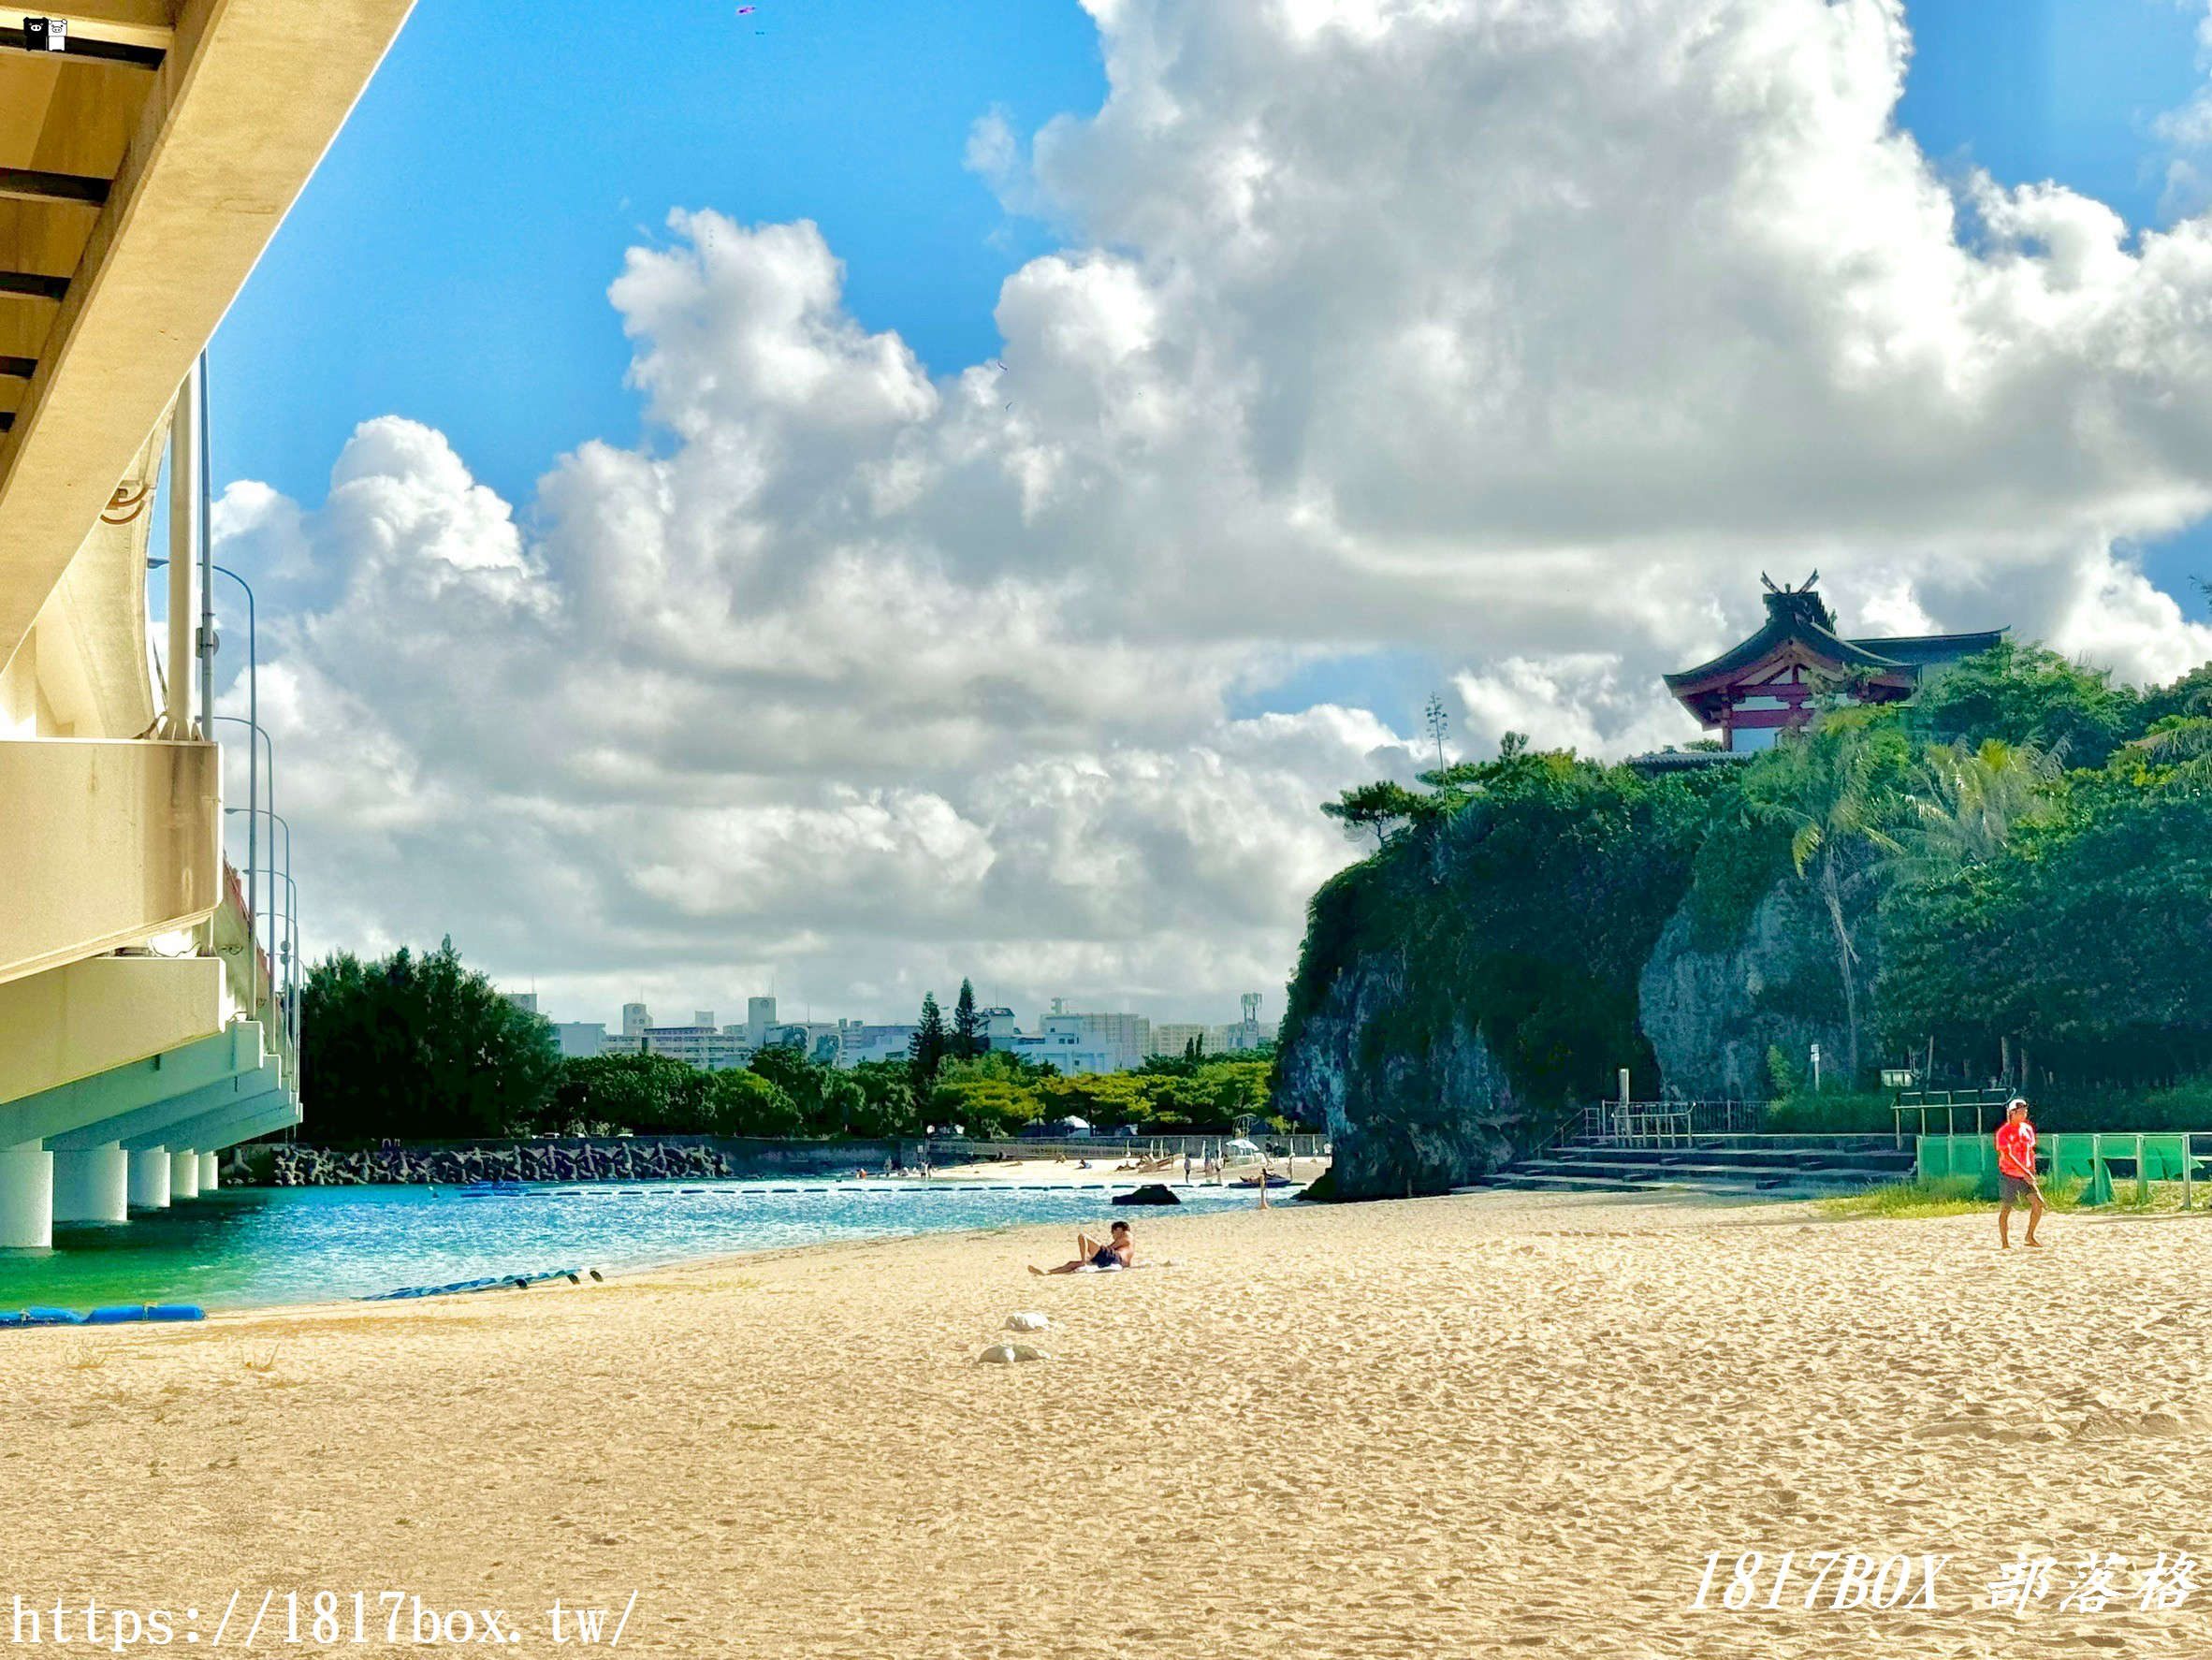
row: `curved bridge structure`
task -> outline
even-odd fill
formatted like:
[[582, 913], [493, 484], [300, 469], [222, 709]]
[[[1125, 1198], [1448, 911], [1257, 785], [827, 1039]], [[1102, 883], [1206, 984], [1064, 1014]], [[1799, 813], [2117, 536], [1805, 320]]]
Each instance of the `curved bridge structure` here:
[[[55, 1222], [124, 1221], [133, 1208], [167, 1207], [212, 1187], [218, 1150], [298, 1122], [296, 1012], [262, 941], [286, 938], [224, 860], [223, 761], [205, 697], [212, 642], [203, 589], [194, 367], [206, 342], [400, 29], [413, 0], [77, 0], [34, 11], [0, 6], [0, 1247], [47, 1247]], [[149, 659], [149, 559], [167, 561], [168, 648], [160, 663]], [[152, 504], [165, 469], [174, 484], [161, 524]]]

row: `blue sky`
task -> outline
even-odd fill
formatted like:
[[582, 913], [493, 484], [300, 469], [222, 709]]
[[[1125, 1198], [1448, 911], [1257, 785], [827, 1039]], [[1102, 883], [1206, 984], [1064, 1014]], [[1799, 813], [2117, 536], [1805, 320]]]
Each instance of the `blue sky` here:
[[713, 207], [748, 223], [813, 218], [849, 267], [848, 303], [870, 328], [896, 328], [939, 373], [996, 353], [992, 311], [1002, 277], [1050, 240], [1039, 226], [1007, 224], [986, 186], [961, 165], [970, 124], [996, 104], [1025, 132], [1059, 110], [1094, 109], [1105, 92], [1095, 31], [1072, 0], [763, 0], [744, 18], [731, 0], [549, 7], [515, 0], [424, 0], [217, 337], [215, 436], [222, 477], [255, 476], [296, 497], [318, 501], [338, 450], [357, 420], [394, 412], [445, 430], [480, 476], [518, 504], [557, 455], [590, 436], [634, 442], [636, 401], [621, 382], [629, 353], [604, 293], [628, 246], [662, 237], [671, 207]]
[[[991, 313], [1002, 278], [1054, 240], [1048, 228], [1010, 219], [961, 159], [971, 123], [996, 106], [1025, 134], [1057, 111], [1094, 109], [1105, 92], [1097, 36], [1074, 0], [762, 0], [749, 16], [725, 0], [553, 7], [513, 0], [424, 0], [212, 346], [216, 477], [259, 479], [311, 503], [357, 421], [393, 412], [441, 429], [481, 478], [520, 507], [555, 457], [589, 437], [636, 442], [636, 398], [621, 382], [628, 350], [604, 293], [627, 246], [660, 236], [670, 207], [712, 206], [746, 222], [814, 218], [848, 268], [848, 302], [869, 328], [897, 328], [939, 374], [994, 355], [999, 342]], [[2173, 0], [1920, 0], [1909, 9], [1918, 46], [1900, 118], [1943, 166], [1984, 165], [2007, 182], [2053, 178], [2112, 203], [2135, 226], [2156, 223], [2163, 169], [2150, 123], [2187, 99], [2199, 80], [2191, 12]], [[1409, 728], [1441, 667], [1388, 648], [1302, 673], [1242, 703], [1238, 714], [1333, 699], [1365, 703]], [[2212, 534], [2199, 528], [2145, 555], [2148, 571], [2194, 612], [2204, 608], [2186, 576], [2212, 567]]]

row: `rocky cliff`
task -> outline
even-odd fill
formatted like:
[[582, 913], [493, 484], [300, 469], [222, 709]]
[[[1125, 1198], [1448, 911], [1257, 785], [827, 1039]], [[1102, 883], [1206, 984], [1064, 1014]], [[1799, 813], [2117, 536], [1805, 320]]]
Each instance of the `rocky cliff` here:
[[1704, 834], [1710, 779], [1652, 780], [1563, 755], [1513, 754], [1463, 772], [1470, 794], [1390, 837], [1375, 856], [1333, 878], [1316, 896], [1285, 1023], [1277, 1078], [1276, 1110], [1308, 1122], [1325, 1119], [1336, 1143], [1335, 1188], [1347, 1199], [1439, 1192], [1492, 1171], [1548, 1134], [1575, 1106], [1602, 1093], [1623, 1065], [1655, 1089], [1657, 1069], [1637, 1028], [1637, 976], [1691, 881], [1692, 859]]
[[[1666, 1095], [1681, 1099], [1765, 1099], [1783, 1082], [1768, 1075], [1768, 1052], [1775, 1048], [1800, 1068], [1814, 1042], [1839, 1071], [1849, 1045], [1836, 949], [1828, 920], [1804, 882], [1784, 877], [1768, 889], [1739, 926], [1719, 933], [1700, 919], [1695, 894], [1670, 918], [1638, 980], [1639, 1024], [1655, 1055]], [[1874, 981], [1871, 928], [1859, 929], [1861, 984]]]
[[1452, 1016], [1417, 1046], [1403, 1048], [1375, 1039], [1397, 1024], [1392, 1017], [1406, 995], [1404, 952], [1364, 954], [1343, 972], [1282, 1059], [1280, 1087], [1289, 1098], [1324, 1115], [1334, 1147], [1334, 1188], [1343, 1197], [1407, 1196], [1448, 1191], [1508, 1162], [1532, 1130], [1532, 1118], [1479, 1030], [1463, 1013]]

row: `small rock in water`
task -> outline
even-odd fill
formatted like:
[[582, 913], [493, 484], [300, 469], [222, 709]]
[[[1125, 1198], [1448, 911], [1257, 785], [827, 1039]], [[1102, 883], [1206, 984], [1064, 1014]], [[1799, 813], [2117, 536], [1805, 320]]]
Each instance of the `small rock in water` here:
[[1033, 1332], [1048, 1329], [1050, 1322], [1045, 1314], [1035, 1312], [1018, 1312], [1009, 1316], [1005, 1323], [1007, 1329], [1021, 1332]]
[[979, 1363], [1010, 1363], [1018, 1361], [1040, 1361], [1046, 1358], [1040, 1350], [1026, 1345], [1001, 1343], [987, 1347], [978, 1357]]
[[1155, 1183], [1142, 1186], [1128, 1193], [1114, 1195], [1110, 1201], [1115, 1205], [1177, 1205], [1182, 1201], [1171, 1188], [1163, 1184]]

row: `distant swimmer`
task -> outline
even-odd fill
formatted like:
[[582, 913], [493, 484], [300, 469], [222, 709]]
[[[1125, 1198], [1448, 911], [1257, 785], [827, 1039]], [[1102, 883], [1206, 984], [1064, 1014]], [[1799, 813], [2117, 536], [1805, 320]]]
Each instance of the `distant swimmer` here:
[[2010, 1248], [2009, 1217], [2016, 1204], [2026, 1203], [2030, 1209], [2024, 1244], [2031, 1248], [2039, 1246], [2035, 1230], [2046, 1207], [2034, 1173], [2036, 1133], [2030, 1122], [2029, 1102], [2016, 1097], [2007, 1103], [2005, 1123], [1995, 1131], [2001, 1201], [1998, 1218], [2001, 1248]]
[[1128, 1223], [1116, 1221], [1112, 1224], [1110, 1241], [1098, 1241], [1084, 1233], [1078, 1233], [1078, 1254], [1074, 1260], [1048, 1270], [1030, 1265], [1032, 1274], [1065, 1274], [1086, 1271], [1101, 1272], [1135, 1267], [1133, 1239]]

